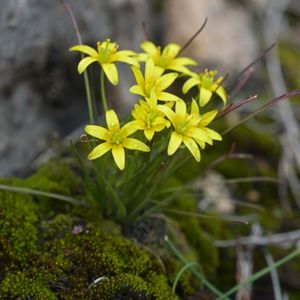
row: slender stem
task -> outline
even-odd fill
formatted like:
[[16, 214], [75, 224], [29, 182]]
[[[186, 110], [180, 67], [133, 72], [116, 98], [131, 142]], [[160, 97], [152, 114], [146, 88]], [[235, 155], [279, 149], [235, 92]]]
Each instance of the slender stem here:
[[93, 102], [91, 94], [91, 89], [88, 75], [87, 70], [85, 70], [83, 76], [84, 74], [84, 81], [86, 93], [88, 109], [90, 123], [95, 124], [94, 112], [93, 107]]
[[104, 76], [104, 72], [102, 67], [101, 72], [100, 79], [101, 95], [102, 104], [104, 112], [107, 112], [108, 109], [106, 96], [105, 93], [105, 89]]
[[[96, 123], [95, 122], [93, 107], [93, 101], [91, 93], [91, 88], [87, 71], [85, 69], [84, 74], [84, 81], [86, 93], [89, 116], [89, 119], [92, 124]], [[65, 8], [69, 16], [76, 34], [77, 39], [79, 44], [82, 44], [82, 40], [78, 26], [75, 18], [71, 8], [65, 0], [60, 0], [60, 1]], [[85, 57], [86, 56], [82, 55], [81, 58]]]
[[23, 187], [11, 186], [0, 184], [0, 190], [1, 190], [18, 193], [33, 195], [42, 196], [59, 200], [70, 203], [74, 205], [78, 205], [86, 207], [89, 207], [88, 203], [76, 199], [68, 196], [50, 192], [46, 192], [34, 189], [28, 188]]
[[240, 283], [232, 288], [217, 299], [218, 300], [226, 299], [227, 298], [236, 292], [243, 287], [252, 282], [253, 282], [269, 273], [273, 270], [277, 268], [299, 255], [300, 255], [300, 248], [298, 248], [293, 251], [281, 259], [277, 261], [270, 266], [266, 267], [261, 270], [250, 276]]
[[[191, 267], [191, 272], [211, 291], [216, 295], [223, 298], [224, 299], [230, 300], [229, 298], [220, 291], [212, 284], [207, 280], [202, 272], [198, 271], [194, 266], [192, 269]], [[179, 259], [182, 263], [186, 264], [190, 263], [189, 262], [179, 251], [175, 246], [169, 239], [166, 235], [165, 240], [165, 241], [169, 247]]]

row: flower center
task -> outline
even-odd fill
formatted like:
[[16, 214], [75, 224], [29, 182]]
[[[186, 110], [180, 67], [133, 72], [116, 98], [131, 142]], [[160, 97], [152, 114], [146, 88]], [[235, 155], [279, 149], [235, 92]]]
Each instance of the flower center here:
[[113, 131], [111, 135], [111, 141], [110, 139], [111, 144], [114, 144], [118, 145], [123, 143], [124, 139], [124, 138], [121, 134], [119, 130], [117, 131]]
[[112, 55], [116, 53], [118, 50], [118, 45], [115, 43], [111, 43], [109, 39], [105, 41], [101, 43], [102, 42], [98, 42], [97, 44], [97, 48], [99, 57], [99, 62], [102, 63], [106, 63], [110, 62]]
[[192, 120], [193, 116], [191, 115], [188, 115], [184, 116], [181, 120], [180, 119], [176, 125], [175, 129], [177, 133], [182, 134], [184, 134], [186, 132], [190, 125], [190, 121]]

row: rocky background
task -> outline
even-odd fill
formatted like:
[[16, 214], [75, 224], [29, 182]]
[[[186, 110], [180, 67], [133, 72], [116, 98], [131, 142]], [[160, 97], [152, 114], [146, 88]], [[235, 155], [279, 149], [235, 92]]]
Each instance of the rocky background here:
[[[68, 52], [68, 48], [77, 43], [75, 33], [68, 15], [60, 0], [1, 0], [0, 21], [0, 70], [1, 74], [0, 87], [0, 175], [21, 175], [27, 173], [49, 149], [54, 149], [60, 140], [72, 136], [78, 139], [80, 131], [73, 132], [87, 121], [87, 115], [83, 79], [76, 71], [78, 55]], [[234, 74], [255, 59], [262, 49], [266, 48], [269, 41], [264, 41], [262, 31], [264, 18], [270, 8], [268, 1], [200, 0], [168, 0], [164, 1], [146, 0], [78, 0], [69, 2], [79, 26], [84, 43], [93, 45], [97, 41], [109, 37], [119, 43], [121, 48], [131, 47], [137, 51], [139, 43], [146, 38], [141, 23], [145, 21], [151, 38], [157, 42], [167, 42], [171, 41], [184, 44], [202, 24], [207, 16], [208, 20], [206, 28], [195, 40], [185, 53], [201, 61], [201, 65], [216, 67], [224, 73]], [[299, 23], [300, 6], [298, 0], [293, 0], [285, 8], [286, 12], [280, 26], [280, 34], [290, 41], [299, 41], [300, 28]], [[129, 83], [123, 80], [113, 94], [117, 105], [125, 107], [129, 100], [126, 90]]]

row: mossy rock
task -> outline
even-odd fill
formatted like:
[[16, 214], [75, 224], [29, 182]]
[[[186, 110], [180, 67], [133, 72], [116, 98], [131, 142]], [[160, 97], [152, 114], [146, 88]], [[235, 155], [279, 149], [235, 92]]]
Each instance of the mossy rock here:
[[[153, 300], [174, 299], [179, 299], [171, 290], [170, 274], [168, 269], [162, 267], [162, 263], [152, 252], [121, 235], [118, 225], [105, 221], [98, 210], [79, 207], [53, 199], [10, 192], [0, 191], [0, 198], [0, 299], [7, 299], [108, 299], [149, 299]], [[80, 181], [80, 177], [72, 172], [70, 167], [66, 164], [53, 161], [26, 180], [14, 179], [2, 180], [3, 184], [35, 188], [43, 191], [67, 194], [79, 199], [85, 196]]]

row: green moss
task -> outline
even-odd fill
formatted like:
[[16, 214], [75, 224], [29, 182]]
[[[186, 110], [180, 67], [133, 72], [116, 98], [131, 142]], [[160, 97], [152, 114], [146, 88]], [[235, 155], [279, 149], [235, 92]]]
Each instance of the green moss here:
[[[163, 268], [161, 262], [155, 255], [120, 235], [120, 230], [110, 222], [103, 222], [99, 214], [93, 207], [91, 209], [75, 207], [53, 199], [0, 191], [0, 267], [0, 299], [7, 299], [74, 299], [124, 299], [124, 295], [129, 295], [128, 299], [178, 299], [172, 292], [167, 277], [168, 271]], [[2, 183], [13, 185], [24, 186], [46, 191], [60, 193], [84, 196], [83, 191], [80, 187], [79, 179], [63, 164], [52, 162], [24, 181], [18, 180], [7, 180]], [[93, 284], [100, 276], [110, 279], [99, 283]]]
[[58, 298], [52, 293], [49, 289], [44, 283], [39, 281], [36, 277], [28, 277], [22, 272], [16, 272], [14, 273], [9, 273], [0, 284], [0, 293], [1, 299], [21, 299], [44, 300], [54, 300]]

